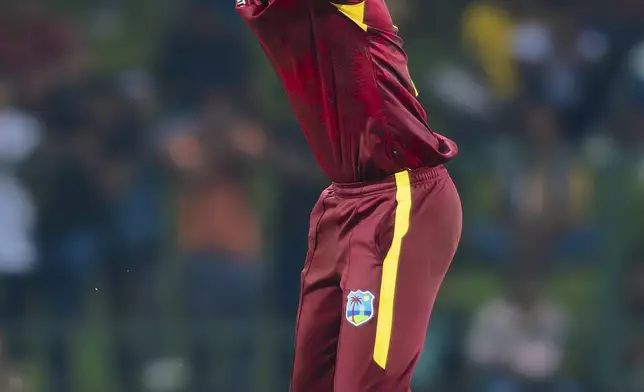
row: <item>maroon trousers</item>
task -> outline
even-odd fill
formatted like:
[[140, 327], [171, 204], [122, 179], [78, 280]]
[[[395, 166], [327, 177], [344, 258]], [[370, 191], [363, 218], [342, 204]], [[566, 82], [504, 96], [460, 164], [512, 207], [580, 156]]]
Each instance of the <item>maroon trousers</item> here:
[[462, 215], [460, 200], [454, 185], [445, 168], [441, 166], [435, 168], [406, 171], [378, 183], [335, 184], [324, 191], [312, 212], [309, 234], [309, 249], [301, 279], [301, 294], [296, 329], [296, 342], [291, 392], [409, 392], [411, 377], [424, 343], [431, 312], [440, 286], [457, 248], [461, 233]]

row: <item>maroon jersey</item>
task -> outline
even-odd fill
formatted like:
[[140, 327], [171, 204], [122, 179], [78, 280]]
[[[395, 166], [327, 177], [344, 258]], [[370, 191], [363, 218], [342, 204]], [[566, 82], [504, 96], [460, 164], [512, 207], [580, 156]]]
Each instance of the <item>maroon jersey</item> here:
[[417, 93], [408, 71], [406, 55], [402, 48], [402, 41], [392, 21], [384, 0], [339, 0], [332, 2], [325, 0], [237, 0], [237, 9], [256, 35], [283, 84], [296, 116], [323, 171], [335, 182], [349, 182], [377, 180], [402, 170], [438, 165], [452, 158], [457, 152], [456, 145], [450, 140], [433, 132], [427, 122], [426, 114], [416, 98]]

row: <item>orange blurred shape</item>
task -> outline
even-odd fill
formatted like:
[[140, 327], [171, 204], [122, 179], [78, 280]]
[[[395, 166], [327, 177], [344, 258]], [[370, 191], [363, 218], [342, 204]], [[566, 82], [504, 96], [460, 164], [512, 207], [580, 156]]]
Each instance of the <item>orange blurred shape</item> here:
[[177, 136], [173, 136], [169, 141], [167, 147], [170, 159], [177, 166], [181, 168], [190, 168], [198, 166], [201, 162], [201, 147], [198, 139], [192, 135], [179, 135]]

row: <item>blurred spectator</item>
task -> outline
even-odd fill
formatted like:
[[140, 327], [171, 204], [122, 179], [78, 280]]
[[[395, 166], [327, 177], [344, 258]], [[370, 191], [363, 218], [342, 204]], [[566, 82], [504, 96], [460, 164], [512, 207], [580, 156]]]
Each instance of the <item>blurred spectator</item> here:
[[574, 382], [565, 381], [562, 374], [562, 361], [566, 353], [569, 335], [568, 314], [560, 305], [544, 296], [542, 289], [544, 284], [543, 277], [528, 270], [518, 269], [518, 273], [508, 276], [505, 296], [488, 301], [476, 312], [470, 332], [467, 349], [468, 356], [480, 377], [476, 379], [483, 387], [474, 390], [489, 392], [564, 392], [581, 391], [580, 387]]
[[71, 133], [77, 128], [81, 126], [81, 122], [88, 121], [91, 98], [95, 90], [104, 90], [107, 82], [98, 78], [93, 73], [89, 63], [88, 54], [85, 47], [78, 47], [78, 49], [64, 58], [61, 63], [60, 74], [56, 85], [37, 93], [35, 97], [23, 97], [23, 105], [41, 116], [53, 138], [52, 142], [61, 140], [66, 134]]
[[513, 159], [506, 161], [505, 173], [501, 178], [509, 205], [508, 218], [512, 221], [511, 225], [527, 235], [528, 241], [537, 243], [535, 250], [544, 245], [553, 244], [555, 252], [562, 251], [565, 257], [576, 251], [582, 252], [587, 243], [587, 228], [585, 227], [592, 188], [592, 179], [589, 175], [589, 170], [577, 157], [577, 152], [570, 149], [562, 138], [562, 125], [555, 111], [547, 106], [537, 106], [526, 107], [523, 119], [523, 144], [513, 146]]
[[[264, 136], [261, 130], [241, 119], [226, 102], [213, 97], [205, 103], [196, 129], [175, 133], [169, 137], [167, 148], [172, 162], [177, 166], [181, 190], [179, 216], [179, 236], [183, 265], [183, 289], [189, 336], [189, 356], [192, 373], [191, 391], [200, 392], [213, 390], [247, 392], [251, 391], [254, 370], [257, 320], [265, 304], [261, 292], [262, 275], [260, 225], [252, 204], [248, 186], [251, 179], [247, 157], [262, 153]], [[224, 342], [233, 347], [223, 359], [221, 349]], [[223, 380], [213, 379], [218, 375], [224, 375]], [[222, 373], [213, 374], [213, 369], [219, 369]]]
[[606, 30], [610, 33], [611, 40], [617, 48], [617, 58], [621, 60], [622, 56], [631, 49], [635, 42], [641, 39], [644, 30], [641, 22], [644, 17], [644, 4], [639, 0], [615, 0], [613, 1], [598, 1], [596, 7], [596, 20], [601, 24], [606, 26]]
[[[42, 275], [47, 304], [53, 323], [50, 356], [50, 384], [53, 391], [68, 391], [71, 385], [69, 344], [86, 298], [88, 280], [103, 262], [107, 263], [105, 284], [107, 285], [116, 334], [122, 336], [123, 315], [138, 302], [126, 297], [141, 298], [132, 291], [132, 286], [142, 288], [140, 275], [154, 258], [154, 254], [140, 249], [153, 246], [150, 233], [159, 229], [154, 219], [154, 197], [144, 196], [135, 208], [125, 205], [142, 196], [134, 196], [133, 179], [140, 172], [136, 162], [144, 157], [136, 118], [113, 87], [105, 84], [75, 83], [68, 84], [53, 92], [54, 97], [45, 101], [47, 105], [43, 108], [49, 128], [48, 139], [33, 163], [38, 168], [32, 171], [33, 186], [39, 199], [40, 215], [39, 229], [43, 259]], [[137, 365], [133, 362], [131, 350], [124, 346], [124, 339], [117, 339], [113, 347], [119, 381], [130, 391], [135, 382]], [[145, 226], [138, 224], [145, 212]]]
[[96, 135], [89, 130], [81, 129], [74, 134], [76, 139], [64, 141], [63, 150], [55, 154], [44, 149], [38, 158], [40, 165], [46, 164], [46, 172], [37, 178], [40, 219], [39, 230], [43, 257], [42, 280], [46, 303], [52, 322], [49, 356], [50, 376], [49, 384], [53, 392], [69, 391], [71, 380], [69, 350], [70, 339], [73, 335], [73, 327], [76, 323], [85, 299], [87, 279], [97, 263], [103, 246], [100, 231], [105, 211], [105, 199], [96, 165], [98, 156]]
[[230, 99], [244, 97], [249, 84], [249, 69], [250, 61], [241, 35], [229, 28], [229, 22], [217, 12], [217, 7], [206, 2], [199, 2], [189, 10], [187, 17], [182, 19], [176, 27], [163, 40], [157, 67], [157, 76], [165, 98], [176, 109], [194, 109], [205, 96], [213, 92], [228, 96]]
[[462, 37], [466, 49], [472, 53], [478, 65], [487, 77], [489, 83], [497, 98], [504, 100], [513, 98], [518, 90], [518, 70], [512, 54], [512, 37], [515, 20], [508, 6], [509, 1], [503, 0], [482, 0], [472, 2], [465, 8], [462, 20]]
[[125, 338], [136, 335], [136, 321], [152, 317], [151, 295], [155, 294], [149, 277], [157, 258], [162, 227], [160, 212], [160, 193], [157, 179], [151, 175], [153, 156], [144, 148], [146, 142], [142, 117], [133, 105], [108, 81], [94, 80], [83, 57], [69, 57], [60, 84], [41, 102], [40, 111], [47, 126], [47, 137], [27, 169], [39, 208], [38, 229], [42, 256], [41, 281], [46, 306], [52, 321], [49, 352], [50, 388], [54, 391], [69, 391], [71, 380], [70, 347], [75, 327], [83, 310], [90, 277], [97, 271], [103, 272], [101, 283], [108, 295], [108, 315], [115, 321], [109, 325], [113, 341], [111, 354], [116, 372], [116, 381], [124, 391], [136, 390], [144, 348], [154, 337], [149, 334], [139, 339]]
[[61, 67], [66, 57], [75, 50], [76, 42], [76, 37], [71, 24], [52, 13], [41, 0], [27, 0], [23, 1], [9, 1], [0, 18], [0, 68], [7, 72], [18, 81], [22, 89], [21, 94], [28, 96], [30, 101], [44, 96], [47, 91], [56, 85], [61, 74]]
[[104, 264], [103, 275], [108, 294], [109, 315], [112, 320], [112, 357], [121, 389], [125, 391], [139, 391], [140, 370], [144, 355], [149, 355], [153, 344], [161, 338], [145, 331], [145, 325], [158, 319], [156, 299], [155, 275], [163, 231], [161, 212], [162, 193], [158, 176], [154, 175], [155, 159], [145, 133], [145, 124], [135, 106], [112, 86], [104, 91], [95, 91], [91, 97], [88, 112], [95, 130], [100, 138], [102, 161], [101, 171], [108, 217], [102, 234], [105, 244], [102, 260]]
[[[0, 262], [0, 367], [10, 368], [12, 362], [25, 360], [27, 345], [26, 337], [30, 328], [26, 323], [28, 295], [33, 282], [33, 275], [37, 262], [37, 252], [34, 234], [36, 213], [32, 195], [23, 183], [19, 173], [22, 166], [41, 142], [41, 129], [37, 120], [14, 106], [15, 93], [13, 84], [5, 77], [0, 76]], [[0, 374], [0, 384], [5, 383]]]
[[70, 24], [58, 18], [49, 11], [41, 0], [26, 0], [18, 2], [8, 2], [8, 7], [2, 15], [2, 22], [0, 32], [0, 66], [15, 76], [21, 75], [25, 72], [29, 72], [37, 68], [47, 68], [54, 69], [58, 66], [58, 62], [70, 51], [74, 43], [74, 38]]
[[640, 112], [642, 107], [644, 107], [644, 40], [642, 40], [629, 52], [625, 69], [625, 75], [622, 82], [624, 99], [635, 111]]
[[[626, 391], [633, 392], [644, 390], [644, 281], [644, 262], [640, 259], [636, 259], [632, 263], [628, 271], [628, 283], [626, 287], [627, 295], [626, 303], [627, 309], [627, 320], [629, 332], [626, 342], [627, 348]], [[643, 257], [639, 253], [637, 257]]]
[[602, 67], [611, 51], [610, 42], [606, 36], [598, 30], [587, 27], [577, 9], [565, 4], [547, 9], [538, 9], [525, 16], [515, 28], [512, 39], [512, 54], [519, 65], [524, 92], [534, 99], [545, 101], [558, 110], [563, 120], [562, 136], [569, 137], [583, 136], [587, 128], [589, 120], [596, 120], [605, 104], [604, 96], [606, 79], [602, 77]]
[[2, 230], [0, 250], [0, 271], [22, 273], [32, 269], [36, 261], [36, 253], [31, 239], [34, 210], [29, 194], [20, 183], [18, 173], [20, 166], [29, 158], [31, 153], [38, 147], [42, 135], [39, 123], [35, 118], [15, 107], [13, 102], [14, 96], [13, 85], [5, 78], [0, 77], [0, 173], [2, 180], [2, 206], [3, 213]]
[[507, 100], [515, 98], [520, 91], [533, 99], [545, 101], [559, 110], [565, 120], [564, 136], [578, 136], [584, 133], [589, 121], [604, 113], [598, 109], [605, 107], [605, 96], [607, 81], [603, 72], [611, 50], [609, 38], [598, 30], [586, 26], [578, 9], [565, 4], [553, 7], [545, 7], [538, 2], [526, 6], [522, 1], [490, 0], [473, 1], [466, 7], [462, 21], [462, 35], [466, 49], [473, 54], [477, 64], [486, 75], [488, 83], [498, 99]]
[[[501, 206], [505, 216], [500, 227], [495, 223], [487, 223], [477, 229], [476, 240], [481, 248], [503, 257], [513, 253], [517, 246], [529, 246], [536, 252], [542, 252], [547, 259], [578, 259], [588, 255], [588, 241], [593, 235], [589, 225], [589, 209], [593, 183], [590, 170], [578, 156], [578, 152], [571, 150], [562, 138], [562, 125], [556, 111], [548, 105], [526, 104], [517, 114], [522, 133], [513, 137], [508, 145], [499, 144], [495, 150], [500, 198], [506, 204]], [[520, 244], [521, 237], [529, 244]]]

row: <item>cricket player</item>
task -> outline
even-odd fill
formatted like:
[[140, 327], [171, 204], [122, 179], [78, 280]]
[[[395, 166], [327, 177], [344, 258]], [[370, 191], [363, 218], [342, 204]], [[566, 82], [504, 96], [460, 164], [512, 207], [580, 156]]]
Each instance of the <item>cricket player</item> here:
[[455, 156], [458, 150], [453, 142], [431, 130], [409, 73], [401, 39], [383, 0], [237, 0], [237, 10], [253, 31], [282, 82], [296, 116], [321, 168], [334, 183], [323, 192], [310, 216], [309, 247], [301, 277], [301, 296], [297, 319], [291, 392], [408, 392], [413, 371], [421, 352], [435, 298], [456, 250], [461, 234], [462, 212], [458, 193], [443, 164]]

